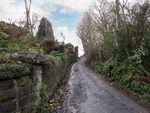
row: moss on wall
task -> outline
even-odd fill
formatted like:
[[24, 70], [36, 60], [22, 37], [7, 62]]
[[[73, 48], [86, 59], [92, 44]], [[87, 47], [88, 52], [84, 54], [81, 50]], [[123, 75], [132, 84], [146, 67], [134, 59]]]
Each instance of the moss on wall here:
[[0, 72], [0, 79], [6, 78], [17, 77], [31, 73], [30, 72], [31, 67], [32, 69], [32, 65], [25, 63], [21, 63], [19, 64], [5, 64], [1, 67]]

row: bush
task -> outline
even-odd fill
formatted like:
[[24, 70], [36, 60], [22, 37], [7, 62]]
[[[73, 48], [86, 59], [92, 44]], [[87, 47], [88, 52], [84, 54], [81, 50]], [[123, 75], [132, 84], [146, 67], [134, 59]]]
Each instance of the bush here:
[[65, 48], [63, 42], [60, 46], [59, 44], [59, 49], [60, 53], [64, 53], [65, 52]]
[[8, 29], [5, 30], [5, 31], [9, 36], [10, 39], [14, 38], [18, 38], [17, 37], [19, 33], [19, 28], [16, 26], [9, 26]]
[[76, 57], [75, 54], [70, 54], [70, 64], [76, 61]]
[[73, 51], [74, 50], [70, 47], [66, 48], [68, 49], [71, 54]]
[[58, 51], [59, 49], [59, 44], [55, 44], [54, 49], [54, 51]]
[[43, 49], [43, 54], [49, 54], [54, 48], [54, 40], [53, 39], [45, 38], [43, 42], [42, 41]]
[[65, 48], [70, 48], [74, 49], [74, 47], [71, 43], [67, 43], [65, 46]]
[[78, 46], [75, 46], [75, 52], [78, 53]]

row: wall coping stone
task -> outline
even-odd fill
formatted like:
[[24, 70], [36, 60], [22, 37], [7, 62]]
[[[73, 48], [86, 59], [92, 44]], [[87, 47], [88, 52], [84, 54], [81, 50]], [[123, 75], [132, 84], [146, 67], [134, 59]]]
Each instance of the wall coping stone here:
[[20, 53], [14, 53], [11, 55], [11, 59], [14, 60], [23, 62], [33, 64], [45, 64], [46, 58], [43, 54], [30, 52], [22, 52]]

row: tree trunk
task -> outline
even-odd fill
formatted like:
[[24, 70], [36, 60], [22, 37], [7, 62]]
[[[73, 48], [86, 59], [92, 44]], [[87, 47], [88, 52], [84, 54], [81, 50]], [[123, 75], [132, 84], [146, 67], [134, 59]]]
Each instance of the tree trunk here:
[[28, 45], [29, 40], [30, 32], [29, 34], [30, 29], [29, 31], [29, 26], [30, 14], [31, 0], [30, 1], [29, 7], [28, 8], [27, 0], [25, 0], [25, 4], [26, 12], [26, 21], [27, 19], [26, 26], [26, 39], [27, 37], [26, 46], [26, 52], [30, 51], [29, 50], [29, 43]]

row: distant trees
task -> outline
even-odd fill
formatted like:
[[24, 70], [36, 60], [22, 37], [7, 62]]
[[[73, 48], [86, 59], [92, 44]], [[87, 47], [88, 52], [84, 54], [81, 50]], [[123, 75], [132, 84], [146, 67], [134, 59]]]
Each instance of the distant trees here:
[[70, 48], [74, 49], [74, 47], [71, 43], [67, 43], [66, 45], [65, 43], [65, 48]]
[[42, 39], [46, 38], [54, 39], [54, 36], [52, 26], [50, 22], [48, 21], [46, 17], [43, 17], [40, 21], [40, 23], [37, 34], [35, 35], [37, 36], [39, 40], [44, 40]]
[[94, 31], [94, 27], [95, 27], [92, 19], [91, 14], [90, 12], [84, 12], [83, 18], [82, 18], [77, 27], [77, 34], [82, 40], [82, 44], [85, 46], [83, 46], [85, 51], [88, 51], [91, 46], [92, 43], [92, 45], [95, 44], [91, 42], [95, 41], [92, 39], [96, 38], [93, 36], [95, 35]]
[[115, 2], [110, 2], [107, 0], [96, 0], [94, 4], [90, 6], [89, 10], [85, 12], [81, 20], [78, 24], [77, 29], [77, 34], [82, 41], [85, 52], [86, 60], [86, 64], [88, 65], [97, 72], [106, 77], [113, 83], [120, 86], [128, 91], [132, 91], [140, 97], [142, 101], [150, 103], [150, 90], [148, 90], [150, 87], [149, 82], [150, 84], [150, 25], [150, 5], [149, 0], [144, 0], [140, 2], [136, 1], [136, 3], [132, 4], [128, 4], [127, 0], [122, 0], [122, 2], [119, 0], [115, 0]]
[[[107, 57], [104, 59], [109, 59], [112, 55], [121, 54], [126, 57], [131, 55], [132, 51], [133, 50], [137, 48], [141, 45], [141, 41], [145, 40], [145, 38], [150, 32], [150, 5], [148, 1], [146, 0], [142, 3], [136, 2], [135, 4], [131, 5], [127, 4], [127, 1], [123, 0], [121, 4], [119, 0], [117, 0], [114, 2], [110, 2], [106, 0], [96, 0], [94, 4], [90, 6], [89, 10], [85, 12], [81, 20], [78, 24], [77, 29], [77, 35], [81, 38], [86, 55], [89, 55], [89, 57], [94, 58], [92, 54], [94, 54], [94, 51], [91, 55], [91, 52], [92, 48], [95, 49], [96, 53], [98, 53], [100, 57]], [[105, 52], [105, 55], [100, 54]]]

